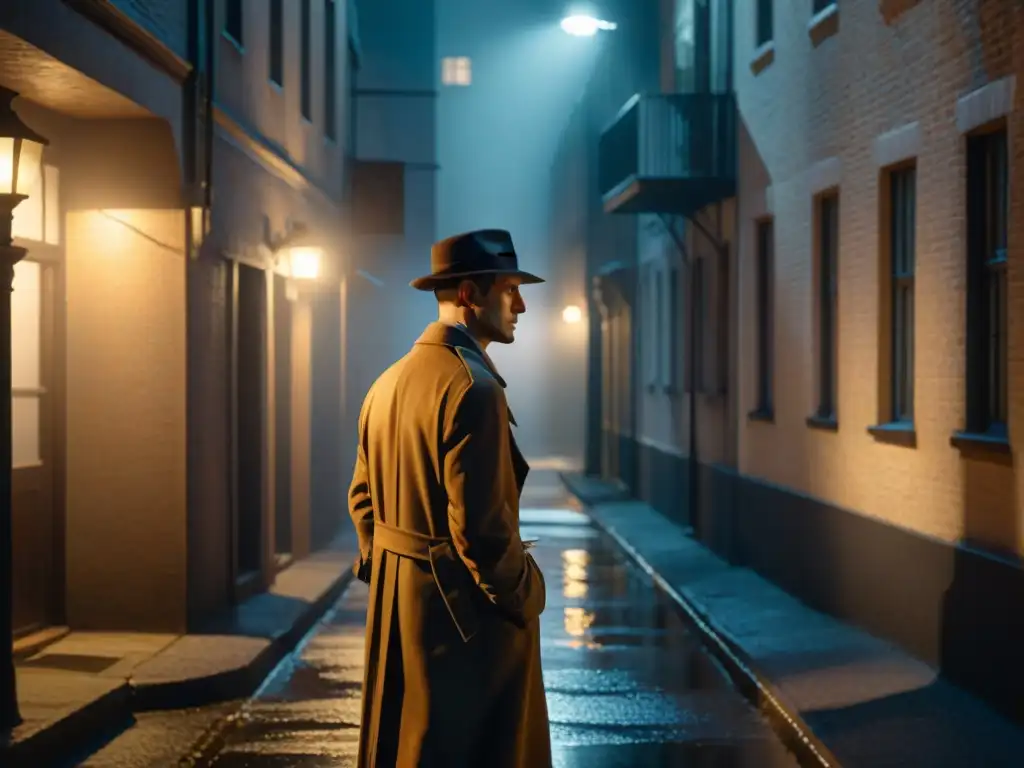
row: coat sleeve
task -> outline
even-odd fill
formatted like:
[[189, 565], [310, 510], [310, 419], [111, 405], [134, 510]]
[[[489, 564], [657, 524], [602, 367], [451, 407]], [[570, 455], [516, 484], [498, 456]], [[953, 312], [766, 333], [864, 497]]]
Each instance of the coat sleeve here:
[[444, 460], [444, 481], [449, 501], [449, 526], [455, 548], [481, 590], [505, 615], [521, 626], [537, 618], [544, 609], [545, 593], [543, 578], [533, 558], [524, 550], [518, 527], [516, 510], [509, 508], [509, 500], [518, 496], [511, 466], [508, 413], [504, 395], [495, 381], [475, 381], [458, 402], [449, 423]]
[[348, 496], [348, 510], [358, 535], [359, 555], [353, 569], [356, 577], [369, 584], [372, 558], [374, 523], [374, 509], [370, 491], [366, 452], [366, 416], [368, 401], [362, 407], [359, 419], [357, 457]]

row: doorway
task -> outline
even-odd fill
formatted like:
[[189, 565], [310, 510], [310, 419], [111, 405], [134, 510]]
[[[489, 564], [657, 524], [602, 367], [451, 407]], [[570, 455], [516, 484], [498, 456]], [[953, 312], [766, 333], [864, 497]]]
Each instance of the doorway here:
[[236, 595], [241, 599], [260, 588], [263, 555], [264, 459], [264, 411], [265, 365], [264, 321], [266, 302], [266, 279], [264, 270], [236, 262], [234, 382], [235, 526], [235, 563]]
[[288, 296], [287, 278], [274, 274], [274, 294], [275, 426], [275, 552], [278, 569], [284, 568], [291, 562], [293, 550], [292, 539], [292, 331], [292, 305]]
[[55, 316], [58, 266], [47, 262], [24, 260], [15, 265], [12, 300], [12, 502], [13, 544], [13, 629], [16, 639], [58, 623], [62, 560], [58, 560], [58, 541], [61, 531], [57, 514], [55, 416], [56, 395], [55, 344], [57, 323]]

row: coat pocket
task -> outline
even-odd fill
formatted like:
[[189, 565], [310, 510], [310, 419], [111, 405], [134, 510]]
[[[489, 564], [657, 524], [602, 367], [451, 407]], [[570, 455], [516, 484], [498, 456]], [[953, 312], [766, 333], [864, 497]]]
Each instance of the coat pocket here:
[[469, 576], [465, 566], [455, 553], [450, 542], [443, 542], [430, 547], [429, 552], [431, 567], [435, 582], [458, 631], [464, 642], [468, 642], [479, 631], [479, 618], [473, 592], [476, 588]]

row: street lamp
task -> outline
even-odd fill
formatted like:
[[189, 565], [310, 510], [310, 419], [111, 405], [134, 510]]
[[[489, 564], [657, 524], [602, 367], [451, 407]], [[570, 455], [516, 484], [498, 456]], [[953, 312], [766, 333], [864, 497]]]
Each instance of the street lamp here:
[[611, 31], [617, 29], [617, 24], [613, 22], [602, 20], [586, 14], [573, 14], [562, 19], [561, 23], [561, 27], [566, 33], [574, 36], [587, 37], [596, 35], [598, 31]]
[[568, 324], [575, 324], [580, 322], [582, 318], [582, 311], [580, 307], [576, 305], [568, 305], [563, 309], [562, 316], [564, 322]]
[[13, 108], [16, 93], [0, 86], [0, 729], [13, 728], [21, 722], [17, 701], [16, 684], [13, 660], [12, 474], [11, 351], [11, 299], [15, 264], [25, 256], [27, 250], [13, 245], [12, 231], [14, 210], [19, 203], [26, 199], [40, 172], [43, 146], [50, 143], [22, 122]]

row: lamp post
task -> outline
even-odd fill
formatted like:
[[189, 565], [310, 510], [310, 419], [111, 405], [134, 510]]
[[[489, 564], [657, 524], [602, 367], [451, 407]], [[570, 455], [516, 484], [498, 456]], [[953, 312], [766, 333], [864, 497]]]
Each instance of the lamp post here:
[[24, 257], [26, 250], [13, 245], [12, 227], [14, 210], [19, 203], [26, 199], [39, 174], [43, 147], [48, 141], [25, 125], [19, 118], [12, 105], [17, 93], [0, 87], [0, 729], [11, 729], [21, 722], [18, 706], [13, 658], [13, 606], [12, 435], [11, 393], [12, 379], [11, 342], [12, 337], [11, 302], [15, 264]]

